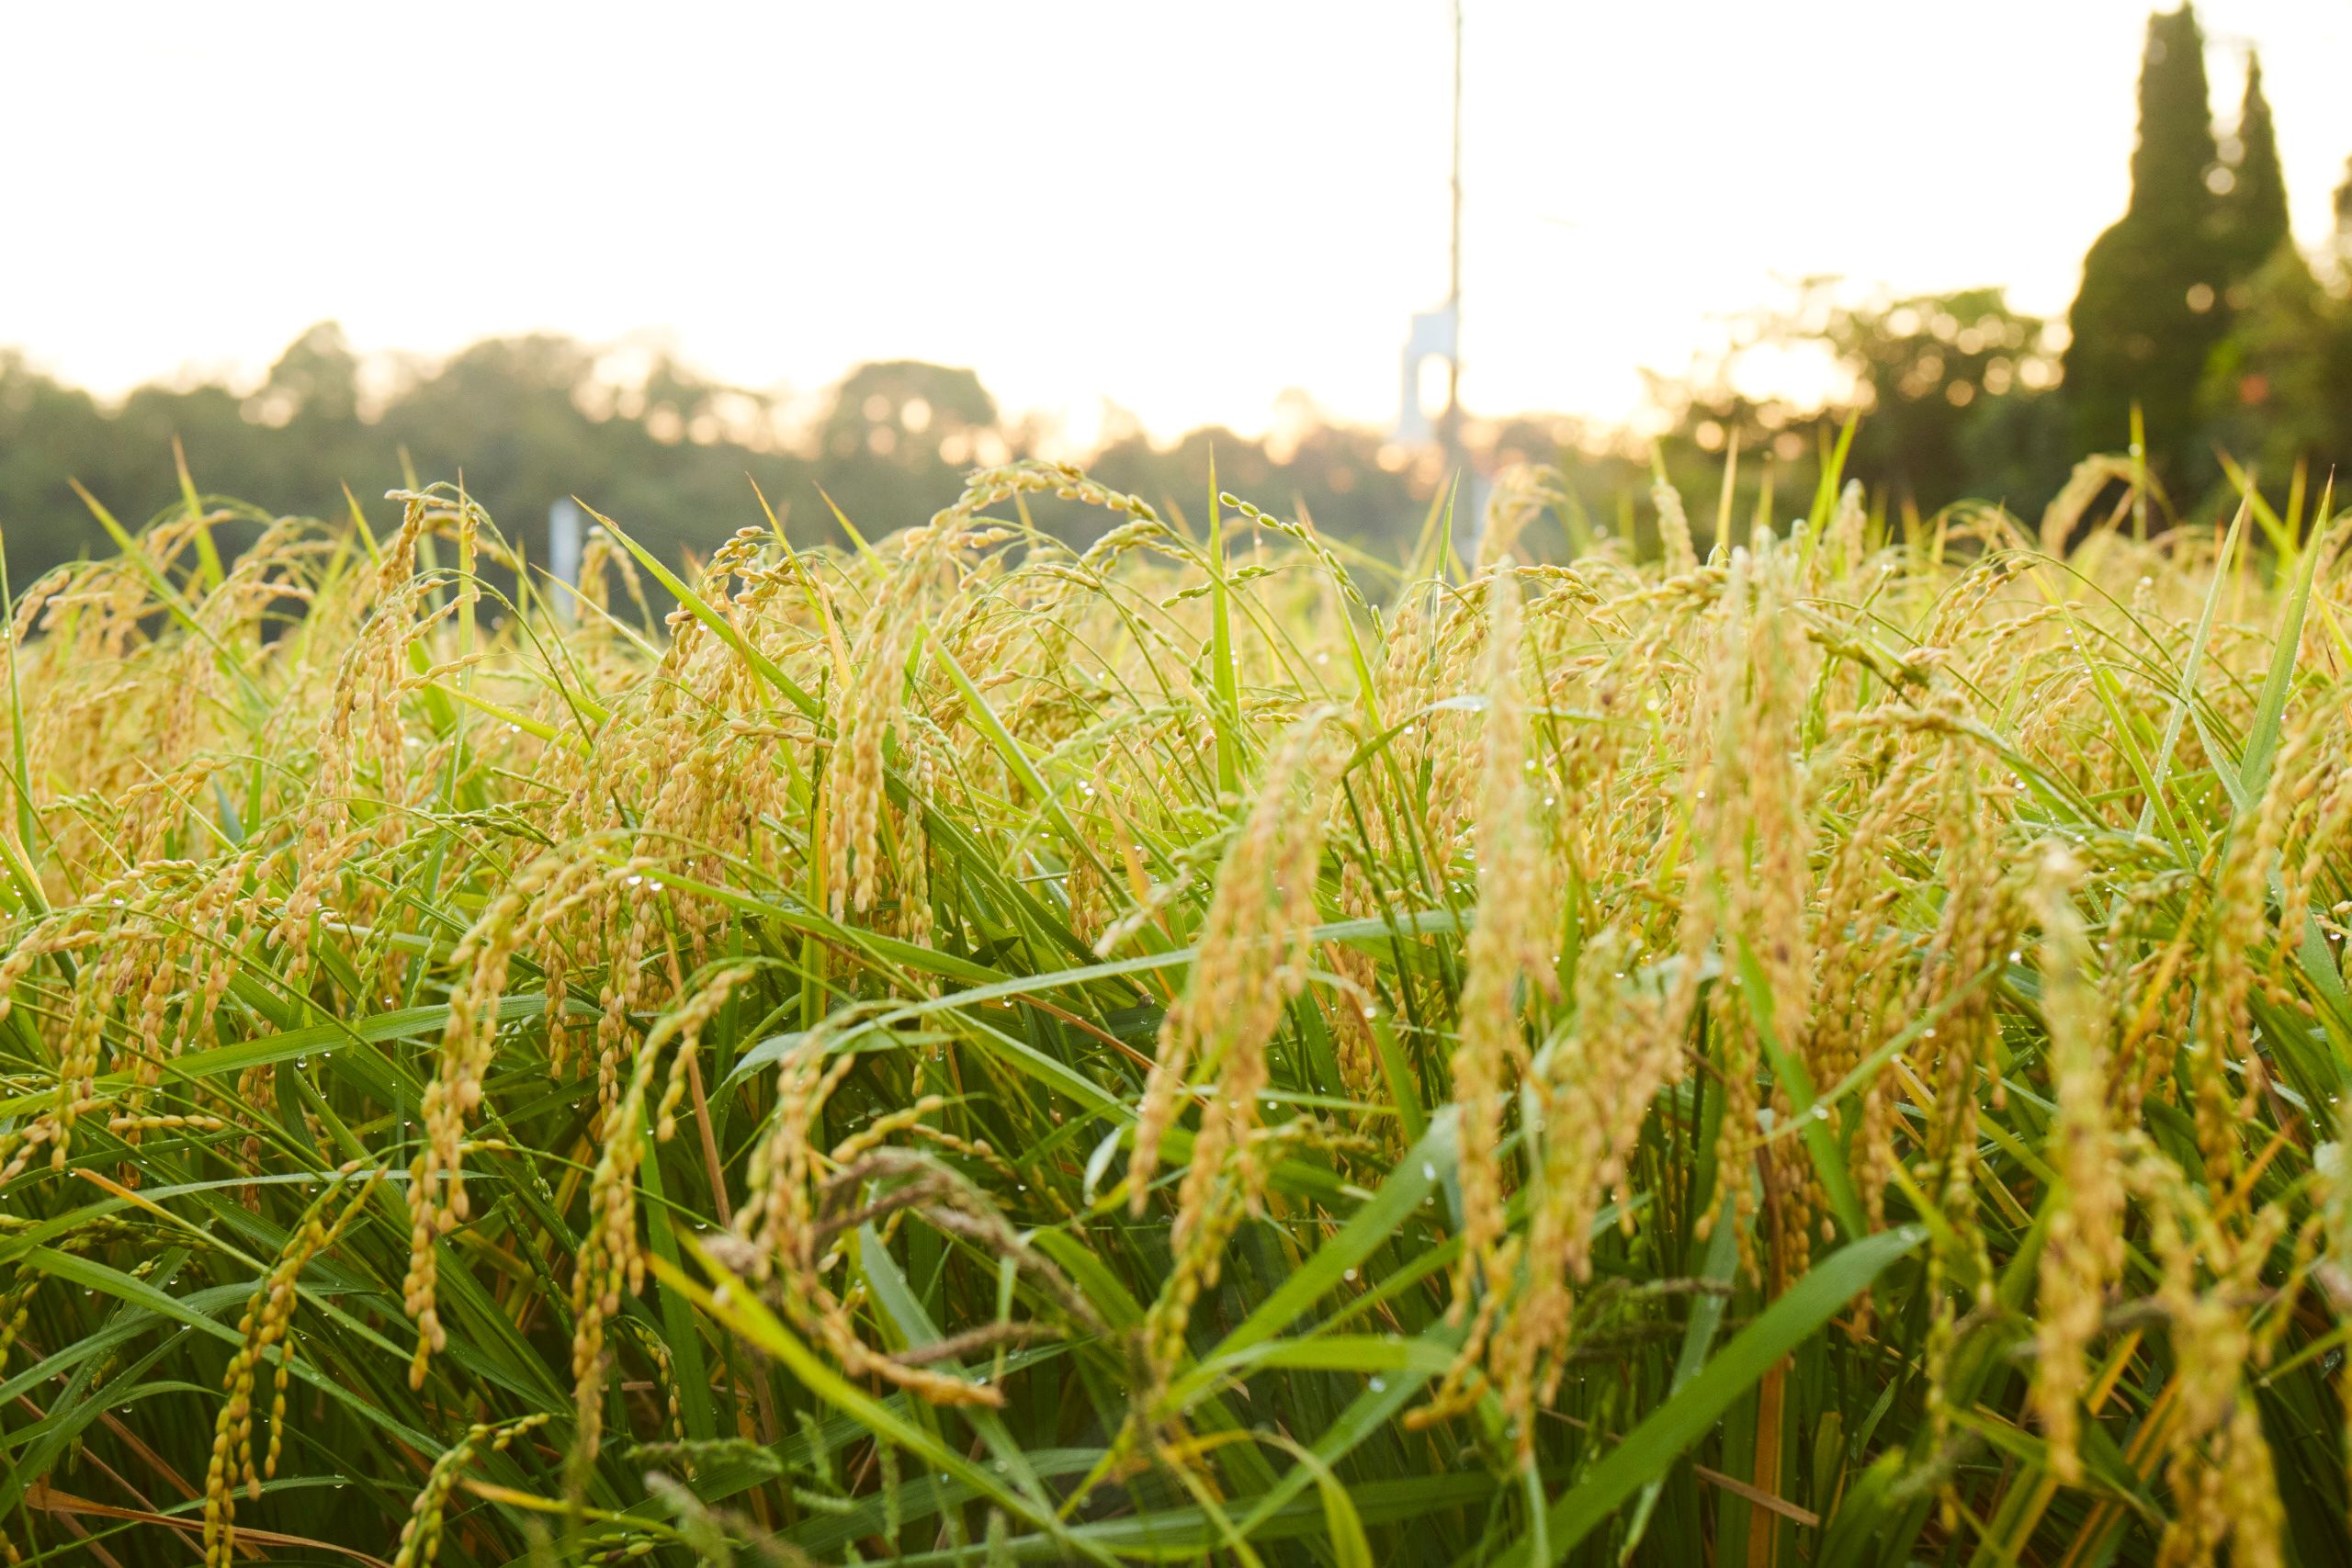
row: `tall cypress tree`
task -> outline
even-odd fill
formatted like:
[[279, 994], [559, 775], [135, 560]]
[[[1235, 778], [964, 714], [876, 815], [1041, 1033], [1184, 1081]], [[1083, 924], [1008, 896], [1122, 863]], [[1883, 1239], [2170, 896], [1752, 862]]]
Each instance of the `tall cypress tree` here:
[[2115, 450], [2127, 439], [2131, 406], [2136, 401], [2144, 412], [2149, 458], [2164, 480], [2182, 487], [2202, 474], [2196, 450], [2198, 391], [2206, 359], [2225, 328], [2223, 294], [2233, 272], [2219, 198], [2208, 181], [2219, 157], [2211, 120], [2201, 32], [2188, 4], [2175, 12], [2151, 15], [2139, 87], [2139, 139], [2132, 161], [2132, 195], [2126, 214], [2097, 240], [2086, 257], [2082, 284], [2070, 315], [2071, 340], [2064, 362], [2076, 447], [2081, 451]]
[[2230, 286], [2225, 291], [2225, 302], [2233, 309], [2240, 304], [2245, 284], [2288, 241], [2290, 230], [2288, 204], [2271, 110], [2263, 90], [2259, 58], [2250, 56], [2237, 135], [2236, 157], [2222, 201], [2222, 230], [2229, 254]]

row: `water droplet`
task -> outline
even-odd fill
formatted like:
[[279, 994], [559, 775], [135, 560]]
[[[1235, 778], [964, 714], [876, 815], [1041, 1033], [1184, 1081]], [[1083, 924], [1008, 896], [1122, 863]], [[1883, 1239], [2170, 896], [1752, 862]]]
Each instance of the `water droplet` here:
[[1384, 1392], [1386, 1386], [1385, 1380], [1377, 1376], [1374, 1376], [1368, 1380], [1368, 1387], [1370, 1391], [1376, 1393]]
[[2008, 961], [2012, 964], [2018, 964], [2022, 962], [2022, 954], [2021, 950], [2012, 949], [2008, 955]]
[[1421, 1168], [1422, 1176], [1425, 1180], [1433, 1181], [1437, 1179], [1437, 1172], [1433, 1163], [1425, 1161]]
[[1358, 1270], [1353, 1268], [1349, 1268], [1343, 1270], [1343, 1280], [1350, 1281], [1355, 1280], [1358, 1276]]

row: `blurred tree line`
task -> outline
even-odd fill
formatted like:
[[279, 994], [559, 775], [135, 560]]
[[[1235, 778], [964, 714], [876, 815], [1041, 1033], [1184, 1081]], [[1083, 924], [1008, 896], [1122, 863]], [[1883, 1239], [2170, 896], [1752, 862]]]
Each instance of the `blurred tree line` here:
[[[2352, 181], [2337, 196], [2334, 243], [2312, 257], [2293, 244], [2270, 111], [2251, 57], [2234, 124], [2216, 130], [2199, 24], [2186, 6], [2149, 18], [2128, 210], [2091, 247], [2066, 329], [2014, 310], [1999, 288], [1855, 302], [1825, 278], [1802, 285], [1792, 304], [1755, 315], [1717, 364], [1653, 389], [1663, 428], [1654, 442], [1553, 416], [1472, 419], [1464, 429], [1470, 491], [1513, 461], [1554, 464], [1565, 479], [1555, 532], [1530, 547], [1571, 550], [1615, 532], [1653, 548], [1647, 488], [1654, 457], [1686, 491], [1698, 532], [1802, 511], [1843, 424], [1860, 418], [1846, 468], [1887, 511], [1928, 513], [1962, 498], [1993, 499], [2033, 518], [2086, 454], [2125, 450], [2138, 414], [2149, 468], [2180, 512], [2227, 504], [2222, 450], [2281, 487], [2300, 463], [2318, 477], [2352, 456]], [[177, 500], [176, 441], [202, 491], [293, 513], [337, 516], [352, 504], [386, 522], [388, 488], [458, 475], [530, 558], [545, 560], [548, 505], [573, 493], [673, 560], [760, 518], [755, 484], [799, 542], [841, 539], [834, 509], [869, 538], [921, 520], [951, 499], [969, 467], [1056, 449], [1053, 430], [1004, 415], [974, 371], [905, 361], [860, 366], [811, 410], [709, 379], [665, 355], [616, 353], [548, 334], [483, 341], [440, 363], [365, 364], [333, 322], [313, 326], [283, 352], [258, 388], [148, 385], [111, 407], [0, 350], [0, 523], [14, 582], [107, 544], [72, 480], [134, 527]], [[1100, 479], [1189, 517], [1204, 509], [1213, 456], [1219, 484], [1390, 559], [1410, 546], [1451, 480], [1435, 453], [1321, 419], [1301, 401], [1266, 437], [1204, 428], [1162, 446], [1135, 429], [1113, 430], [1086, 459]], [[1839, 390], [1806, 406], [1738, 390], [1749, 355], [1794, 351], [1830, 361]], [[1036, 521], [1071, 537], [1101, 519], [1046, 505]]]
[[[391, 519], [383, 494], [409, 480], [458, 478], [531, 559], [545, 560], [549, 502], [574, 494], [673, 561], [760, 518], [763, 494], [799, 543], [844, 539], [833, 508], [868, 538], [908, 525], [951, 501], [969, 468], [1036, 452], [1054, 433], [1003, 415], [974, 371], [909, 361], [862, 365], [829, 392], [813, 416], [791, 413], [778, 396], [719, 384], [663, 355], [617, 370], [595, 348], [551, 334], [481, 341], [437, 366], [393, 366], [390, 388], [368, 389], [369, 371], [333, 322], [313, 326], [281, 354], [259, 387], [244, 395], [220, 385], [141, 387], [115, 408], [40, 372], [15, 352], [0, 352], [0, 516], [11, 579], [20, 586], [56, 563], [111, 547], [74, 486], [77, 481], [129, 527], [178, 503], [175, 441], [202, 492], [252, 500], [276, 512], [340, 517], [356, 502], [377, 524]], [[1290, 432], [1255, 440], [1224, 429], [1199, 429], [1166, 448], [1132, 431], [1117, 434], [1089, 459], [1103, 480], [1194, 514], [1205, 509], [1211, 453], [1221, 483], [1376, 550], [1401, 547], [1415, 536], [1441, 481], [1431, 463], [1371, 432], [1309, 420]], [[1036, 520], [1057, 533], [1099, 526], [1100, 517], [1045, 504]]]

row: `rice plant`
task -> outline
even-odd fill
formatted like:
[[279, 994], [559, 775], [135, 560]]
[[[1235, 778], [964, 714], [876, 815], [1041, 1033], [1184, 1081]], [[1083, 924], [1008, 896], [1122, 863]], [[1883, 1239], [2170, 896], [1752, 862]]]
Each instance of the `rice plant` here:
[[[2352, 1193], [2335, 1124], [2352, 1048], [2343, 954], [2352, 889], [2346, 522], [2304, 493], [2171, 525], [2128, 464], [2098, 463], [2032, 528], [1992, 506], [1890, 520], [1831, 459], [1806, 514], [1693, 526], [1661, 481], [1655, 560], [1621, 537], [1544, 559], [1556, 475], [1507, 475], [1480, 519], [1437, 508], [1412, 560], [1381, 564], [1230, 495], [1160, 508], [1042, 462], [989, 469], [922, 525], [795, 550], [769, 516], [679, 574], [605, 519], [576, 590], [534, 573], [459, 488], [406, 491], [330, 525], [200, 496], [10, 597], [0, 879], [0, 1522], [8, 1562], [1223, 1562], [1250, 1564], [2352, 1563], [2341, 1377], [2352, 1282]], [[1039, 496], [1103, 509], [1100, 538], [1074, 550], [1031, 525]]]

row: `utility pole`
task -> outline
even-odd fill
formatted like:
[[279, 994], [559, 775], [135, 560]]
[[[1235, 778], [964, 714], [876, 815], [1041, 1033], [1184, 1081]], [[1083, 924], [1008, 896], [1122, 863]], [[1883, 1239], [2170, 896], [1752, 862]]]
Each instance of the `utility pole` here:
[[[1478, 497], [1470, 491], [1475, 482], [1467, 473], [1461, 432], [1460, 374], [1460, 314], [1462, 286], [1462, 121], [1463, 0], [1448, 0], [1453, 46], [1451, 134], [1449, 286], [1442, 306], [1413, 314], [1402, 357], [1398, 412], [1394, 434], [1399, 443], [1424, 450], [1434, 440], [1447, 475], [1465, 486], [1461, 498], [1467, 514], [1476, 516]], [[1432, 416], [1423, 392], [1421, 375], [1431, 357], [1442, 357], [1446, 367], [1443, 409]]]
[[1446, 312], [1452, 322], [1454, 343], [1448, 358], [1447, 400], [1441, 428], [1442, 441], [1448, 466], [1460, 475], [1463, 460], [1460, 430], [1459, 377], [1460, 373], [1459, 333], [1461, 301], [1462, 206], [1462, 107], [1463, 14], [1462, 0], [1451, 0], [1453, 53], [1452, 125], [1450, 274]]

